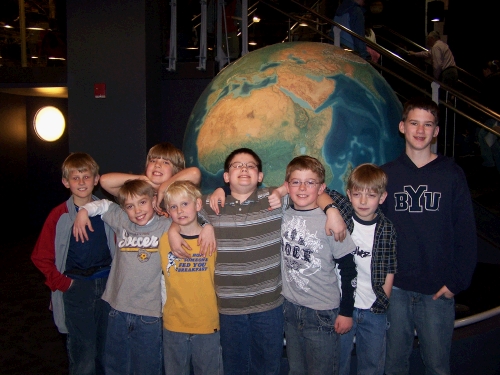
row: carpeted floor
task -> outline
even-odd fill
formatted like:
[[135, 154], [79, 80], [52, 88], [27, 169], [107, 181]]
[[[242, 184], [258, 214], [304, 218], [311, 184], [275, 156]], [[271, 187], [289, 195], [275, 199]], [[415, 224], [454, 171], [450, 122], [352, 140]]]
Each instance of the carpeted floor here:
[[32, 236], [21, 239], [4, 252], [10, 256], [0, 263], [0, 320], [0, 345], [1, 359], [0, 374], [33, 375], [56, 375], [68, 373], [68, 366], [65, 348], [65, 336], [58, 333], [52, 319], [52, 313], [48, 309], [50, 297], [49, 288], [44, 285], [44, 278], [31, 262], [30, 256], [37, 236]]

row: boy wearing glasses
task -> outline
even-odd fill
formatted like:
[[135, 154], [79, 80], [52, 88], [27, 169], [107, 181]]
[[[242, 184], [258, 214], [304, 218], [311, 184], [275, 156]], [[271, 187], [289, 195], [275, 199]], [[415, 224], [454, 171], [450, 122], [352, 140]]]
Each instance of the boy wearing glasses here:
[[[303, 155], [293, 159], [287, 166], [285, 184], [293, 205], [285, 211], [281, 227], [281, 250], [283, 283], [282, 294], [285, 298], [283, 307], [285, 324], [286, 350], [290, 368], [294, 374], [338, 374], [340, 349], [339, 336], [348, 332], [353, 324], [352, 317], [354, 302], [355, 281], [357, 274], [353, 256], [356, 247], [348, 233], [343, 242], [337, 242], [324, 232], [326, 217], [317, 203], [318, 196], [325, 190], [325, 170], [322, 164], [315, 158]], [[336, 265], [340, 270], [340, 277], [342, 292], [341, 301], [339, 283], [335, 270]]]
[[[220, 339], [222, 350], [224, 373], [229, 374], [280, 374], [280, 366], [283, 349], [283, 306], [280, 247], [281, 236], [280, 234], [281, 222], [287, 202], [286, 198], [279, 198], [282, 194], [273, 192], [273, 188], [258, 188], [264, 178], [261, 159], [254, 151], [248, 148], [239, 148], [230, 153], [224, 163], [224, 180], [229, 187], [228, 191], [218, 188], [215, 193], [203, 198], [204, 209], [200, 213], [213, 225], [217, 241], [217, 256], [215, 274], [215, 283], [218, 302], [220, 323]], [[330, 227], [339, 241], [345, 236], [345, 225], [337, 209], [328, 209]], [[320, 231], [325, 232], [325, 226]]]

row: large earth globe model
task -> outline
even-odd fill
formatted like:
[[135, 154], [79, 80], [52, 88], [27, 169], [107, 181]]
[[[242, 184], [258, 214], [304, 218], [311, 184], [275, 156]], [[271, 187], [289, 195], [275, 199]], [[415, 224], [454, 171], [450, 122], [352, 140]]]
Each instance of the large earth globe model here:
[[309, 155], [317, 158], [325, 165], [327, 186], [343, 193], [345, 180], [353, 168], [362, 163], [369, 162], [380, 165], [394, 159], [402, 152], [404, 143], [397, 130], [403, 107], [391, 88], [380, 74], [367, 62], [351, 53], [330, 44], [310, 42], [292, 42], [272, 45], [248, 53], [220, 71], [200, 96], [190, 116], [184, 139], [183, 149], [187, 166], [197, 166], [202, 172], [202, 192], [208, 193], [223, 185], [223, 166], [226, 156], [235, 149], [245, 147], [253, 149], [263, 161], [264, 186], [278, 186], [283, 183], [287, 164], [297, 155]]

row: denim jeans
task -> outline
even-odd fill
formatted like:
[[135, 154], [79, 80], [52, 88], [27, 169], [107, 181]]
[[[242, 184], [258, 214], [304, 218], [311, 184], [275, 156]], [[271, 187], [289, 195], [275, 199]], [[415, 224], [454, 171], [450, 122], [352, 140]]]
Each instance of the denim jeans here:
[[106, 352], [105, 363], [106, 375], [126, 375], [130, 374], [139, 375], [162, 375], [163, 368], [162, 347], [162, 319], [158, 317], [146, 316], [142, 316], [111, 309], [108, 320], [108, 327], [106, 345]]
[[239, 315], [232, 315], [220, 314], [221, 341], [224, 373], [226, 375], [280, 375], [280, 364], [283, 351], [283, 311], [282, 306], [281, 306], [265, 312]]
[[104, 349], [106, 338], [107, 322], [109, 310], [109, 304], [101, 299], [107, 281], [107, 277], [93, 280], [74, 280], [71, 286], [63, 295], [63, 300], [65, 312], [65, 322], [68, 329], [67, 342], [67, 348], [69, 363], [69, 375], [104, 374]]
[[285, 324], [286, 350], [290, 368], [289, 375], [307, 374], [308, 375], [337, 375], [340, 351], [339, 334], [336, 333], [334, 327], [335, 321], [338, 315], [338, 309], [326, 310], [315, 310], [302, 306], [293, 304], [285, 299], [283, 307]]
[[388, 312], [388, 320], [390, 327], [387, 333], [387, 350], [385, 370], [387, 375], [409, 374], [409, 358], [413, 349], [414, 329], [416, 329], [422, 358], [426, 371], [426, 375], [436, 374], [443, 375], [450, 375], [450, 356], [451, 344], [454, 327], [454, 299], [449, 299], [442, 296], [436, 300], [432, 300], [433, 296], [407, 291], [393, 287]]
[[353, 347], [353, 340], [356, 336], [356, 345], [357, 375], [382, 375], [384, 371], [386, 348], [387, 314], [375, 314], [367, 309], [361, 309], [355, 308], [353, 312], [353, 325], [350, 331], [340, 337], [341, 352], [340, 357], [340, 375], [350, 375], [351, 354]]
[[164, 357], [165, 375], [190, 375], [191, 364], [195, 375], [222, 375], [222, 353], [220, 345], [220, 332], [216, 332], [211, 334], [191, 334], [175, 332], [163, 329], [163, 343]]

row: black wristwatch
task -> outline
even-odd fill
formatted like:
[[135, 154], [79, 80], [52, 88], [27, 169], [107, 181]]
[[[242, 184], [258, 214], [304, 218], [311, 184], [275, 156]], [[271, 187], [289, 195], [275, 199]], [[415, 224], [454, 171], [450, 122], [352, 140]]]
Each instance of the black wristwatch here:
[[331, 208], [336, 208], [338, 207], [334, 204], [336, 203], [331, 203], [327, 205], [326, 205], [324, 209], [323, 210], [326, 216], [326, 214], [328, 209]]

